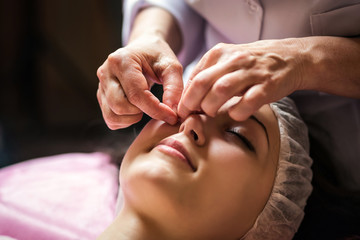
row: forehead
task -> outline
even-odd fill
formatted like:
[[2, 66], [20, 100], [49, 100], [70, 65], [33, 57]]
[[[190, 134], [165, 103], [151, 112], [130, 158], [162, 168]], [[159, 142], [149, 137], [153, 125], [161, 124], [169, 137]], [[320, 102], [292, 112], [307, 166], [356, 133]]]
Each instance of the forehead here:
[[271, 105], [267, 104], [261, 107], [254, 115], [261, 121], [262, 121], [266, 128], [268, 133], [269, 139], [269, 150], [268, 155], [272, 158], [272, 162], [277, 163], [279, 158], [280, 146], [280, 132], [279, 127], [278, 120], [273, 110], [270, 106]]

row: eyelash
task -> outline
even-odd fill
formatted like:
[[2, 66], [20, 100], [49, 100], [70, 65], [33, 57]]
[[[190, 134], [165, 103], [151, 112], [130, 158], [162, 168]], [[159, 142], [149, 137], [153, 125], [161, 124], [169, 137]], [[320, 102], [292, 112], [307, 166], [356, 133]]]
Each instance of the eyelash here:
[[243, 135], [238, 132], [237, 130], [233, 129], [229, 129], [225, 131], [234, 135], [242, 141], [250, 151], [255, 152], [255, 149], [251, 142]]

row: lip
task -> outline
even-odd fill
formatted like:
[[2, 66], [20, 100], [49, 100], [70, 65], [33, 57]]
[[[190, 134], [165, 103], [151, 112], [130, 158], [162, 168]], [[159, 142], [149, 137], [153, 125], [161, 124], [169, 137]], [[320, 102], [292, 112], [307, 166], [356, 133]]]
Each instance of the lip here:
[[194, 172], [197, 170], [193, 164], [189, 156], [188, 152], [181, 142], [178, 141], [172, 138], [168, 138], [163, 140], [157, 145], [157, 146], [159, 150], [166, 153], [174, 156], [187, 163]]

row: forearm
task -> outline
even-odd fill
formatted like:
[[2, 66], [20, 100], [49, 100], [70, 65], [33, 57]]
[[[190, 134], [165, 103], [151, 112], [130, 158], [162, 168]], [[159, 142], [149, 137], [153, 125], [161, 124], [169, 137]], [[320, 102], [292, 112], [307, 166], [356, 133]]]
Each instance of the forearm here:
[[182, 44], [182, 39], [181, 32], [176, 21], [172, 15], [164, 9], [157, 7], [149, 7], [142, 10], [137, 14], [130, 36], [129, 43], [133, 41], [142, 36], [154, 36], [159, 38], [167, 42], [175, 54], [179, 52], [181, 48]]
[[355, 98], [360, 98], [360, 38], [325, 37], [310, 37], [300, 39], [301, 50], [303, 49], [301, 56], [303, 56], [304, 61], [302, 84], [303, 82], [302, 88], [305, 89], [315, 90], [337, 95]]

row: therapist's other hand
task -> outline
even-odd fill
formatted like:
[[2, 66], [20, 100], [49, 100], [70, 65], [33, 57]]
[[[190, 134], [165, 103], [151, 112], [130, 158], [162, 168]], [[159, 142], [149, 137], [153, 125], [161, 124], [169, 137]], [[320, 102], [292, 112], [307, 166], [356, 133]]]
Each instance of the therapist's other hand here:
[[[160, 38], [150, 35], [145, 35], [133, 41], [128, 45], [112, 53], [98, 70], [97, 75], [99, 79], [99, 84], [97, 96], [104, 119], [108, 127], [112, 130], [127, 127], [141, 120], [144, 112], [152, 118], [165, 121], [170, 124], [175, 124], [177, 121], [177, 106], [180, 99], [183, 88], [182, 77], [182, 66], [168, 44]], [[163, 97], [163, 102], [161, 102], [149, 91], [154, 83], [162, 84], [164, 92]]]
[[218, 44], [207, 52], [195, 67], [186, 86], [179, 104], [178, 113], [180, 117], [185, 117], [192, 112], [201, 110], [210, 116], [214, 116], [222, 105], [235, 96], [241, 96], [241, 100], [230, 108], [229, 114], [234, 120], [241, 121], [246, 119], [264, 104], [278, 100], [290, 94], [301, 86], [302, 79], [303, 63], [297, 52], [299, 49], [293, 49], [293, 40], [269, 40], [265, 41], [259, 41], [254, 43], [237, 45], [231, 44]]

